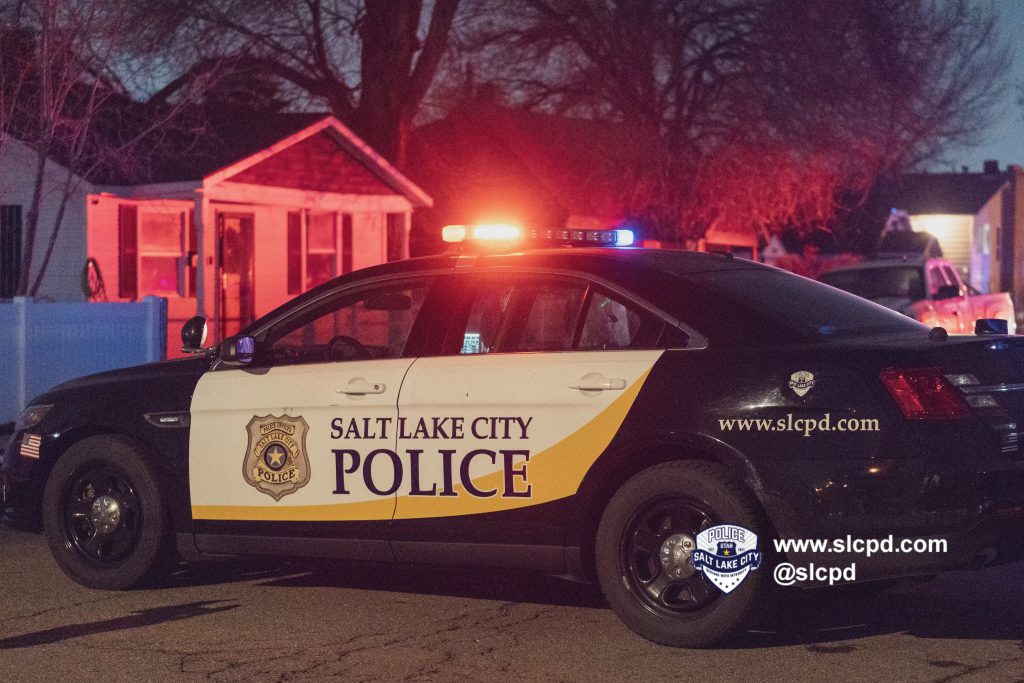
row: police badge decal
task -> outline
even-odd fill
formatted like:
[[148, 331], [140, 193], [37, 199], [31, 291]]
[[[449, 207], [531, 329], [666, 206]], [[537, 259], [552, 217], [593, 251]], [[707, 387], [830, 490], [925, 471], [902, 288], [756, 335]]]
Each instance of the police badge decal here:
[[703, 572], [708, 580], [725, 593], [729, 593], [738, 587], [751, 571], [759, 568], [762, 558], [762, 553], [756, 550], [757, 535], [744, 527], [728, 524], [723, 524], [710, 527], [698, 533], [695, 539], [696, 547], [691, 556], [691, 562], [695, 569]]
[[792, 374], [788, 383], [789, 388], [799, 397], [802, 397], [810, 391], [815, 385], [814, 375], [807, 371], [797, 371]]
[[284, 496], [297, 491], [309, 482], [311, 474], [306, 448], [306, 437], [309, 427], [303, 417], [265, 415], [253, 417], [247, 425], [248, 443], [243, 465], [243, 475], [247, 483], [278, 501]]

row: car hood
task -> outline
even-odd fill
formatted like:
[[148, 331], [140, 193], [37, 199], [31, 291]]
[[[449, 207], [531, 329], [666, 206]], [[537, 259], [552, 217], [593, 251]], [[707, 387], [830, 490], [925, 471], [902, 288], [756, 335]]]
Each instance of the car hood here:
[[156, 381], [200, 375], [210, 368], [210, 359], [205, 357], [188, 358], [168, 360], [106, 371], [76, 378], [53, 387], [46, 395], [121, 383], [132, 383], [138, 381]]

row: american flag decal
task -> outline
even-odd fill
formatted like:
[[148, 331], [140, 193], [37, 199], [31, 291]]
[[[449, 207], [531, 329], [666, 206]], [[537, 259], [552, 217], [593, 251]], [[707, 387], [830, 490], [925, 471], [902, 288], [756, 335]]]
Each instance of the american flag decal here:
[[23, 437], [20, 451], [20, 455], [23, 457], [33, 459], [39, 459], [40, 457], [41, 436], [34, 434], [28, 434]]

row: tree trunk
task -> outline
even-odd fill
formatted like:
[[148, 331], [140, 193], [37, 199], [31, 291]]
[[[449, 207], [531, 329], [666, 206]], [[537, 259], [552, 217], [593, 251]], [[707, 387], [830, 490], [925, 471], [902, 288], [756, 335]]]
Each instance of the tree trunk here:
[[377, 151], [399, 168], [405, 165], [398, 133], [404, 120], [408, 115], [406, 97], [414, 58], [419, 45], [417, 33], [422, 7], [422, 0], [405, 0], [398, 2], [387, 0], [366, 0], [364, 17], [359, 29], [361, 41], [361, 86], [360, 99], [352, 123], [357, 132]]

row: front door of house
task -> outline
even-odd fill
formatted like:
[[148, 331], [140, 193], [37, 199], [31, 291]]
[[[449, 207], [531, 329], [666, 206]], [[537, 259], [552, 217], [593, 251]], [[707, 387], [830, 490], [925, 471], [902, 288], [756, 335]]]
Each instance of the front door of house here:
[[253, 231], [254, 219], [252, 214], [225, 214], [218, 214], [220, 263], [220, 312], [222, 339], [234, 335], [254, 320], [255, 314], [253, 264]]

